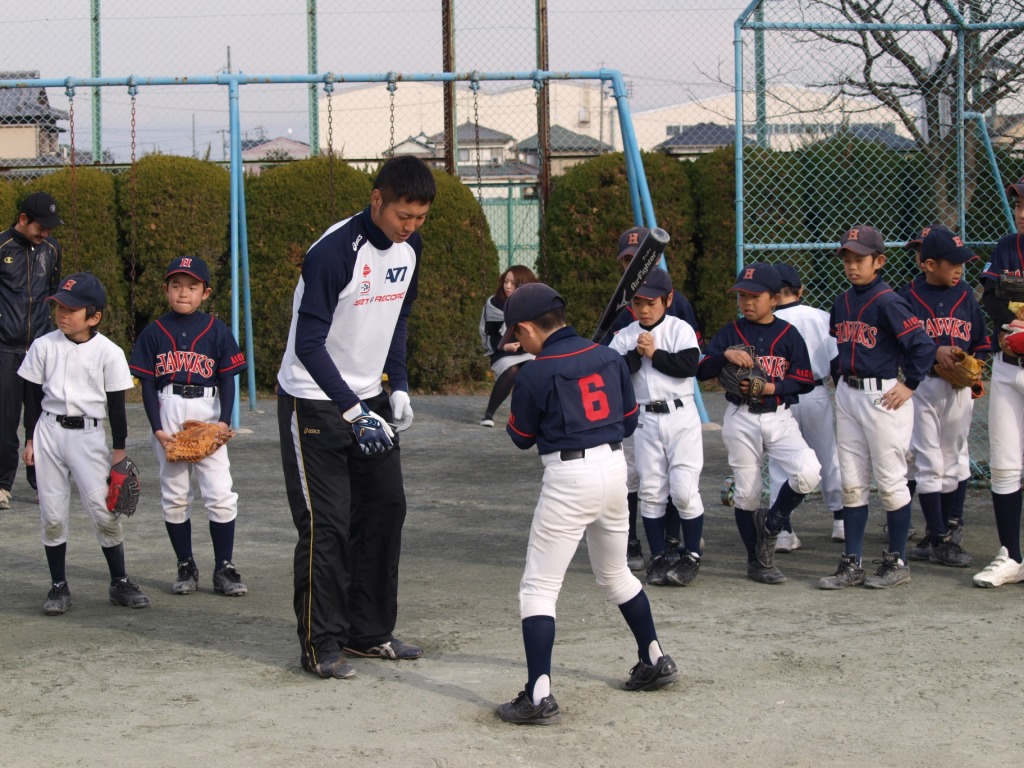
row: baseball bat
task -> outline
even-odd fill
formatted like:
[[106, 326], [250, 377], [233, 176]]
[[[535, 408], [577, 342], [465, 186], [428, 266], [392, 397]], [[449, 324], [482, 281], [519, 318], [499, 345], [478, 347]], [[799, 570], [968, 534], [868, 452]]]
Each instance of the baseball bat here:
[[631, 301], [651, 270], [661, 257], [670, 240], [669, 234], [661, 228], [653, 227], [649, 232], [640, 245], [621, 278], [611, 298], [602, 315], [592, 339], [598, 343], [608, 333], [620, 313]]

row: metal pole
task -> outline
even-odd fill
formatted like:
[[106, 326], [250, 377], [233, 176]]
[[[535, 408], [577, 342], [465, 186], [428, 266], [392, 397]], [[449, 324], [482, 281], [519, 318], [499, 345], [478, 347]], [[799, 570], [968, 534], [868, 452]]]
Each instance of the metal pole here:
[[[101, 89], [98, 85], [91, 88], [92, 134], [92, 160], [94, 164], [103, 162], [102, 145], [102, 102]], [[100, 0], [91, 0], [91, 74], [93, 78], [99, 78], [101, 74]]]
[[[764, 38], [764, 29], [756, 29], [754, 35], [755, 94], [756, 124], [756, 135], [757, 145], [764, 149], [768, 148], [766, 96], [766, 84]], [[759, 3], [755, 12], [755, 21], [763, 21], [763, 6]]]
[[[542, 211], [547, 202], [550, 190], [550, 99], [546, 83], [540, 90], [537, 106], [539, 173], [540, 198]], [[549, 63], [547, 19], [547, 0], [536, 0], [537, 58], [537, 68], [542, 71], [547, 71]]]
[[512, 266], [514, 250], [513, 244], [514, 230], [513, 204], [514, 204], [513, 196], [514, 192], [513, 182], [510, 178], [508, 181], [506, 207], [506, 269]]
[[[457, 106], [455, 81], [448, 81], [443, 84], [444, 100], [444, 135], [445, 139], [444, 160], [445, 172], [451, 176], [457, 177], [458, 142], [457, 137]], [[443, 0], [442, 9], [442, 40], [443, 72], [455, 72], [456, 56], [453, 0]]]
[[[233, 77], [228, 81], [229, 93], [230, 154], [230, 269], [232, 290], [231, 297], [231, 327], [236, 343], [240, 337], [239, 330], [239, 281], [240, 220], [239, 216], [242, 162], [241, 158], [239, 109], [238, 105], [239, 87], [238, 79]], [[240, 411], [239, 400], [236, 396], [231, 417], [231, 426], [236, 429], [240, 423], [239, 415]], [[236, 376], [236, 389], [240, 377]], [[249, 357], [250, 369], [253, 360]]]
[[[318, 57], [317, 0], [307, 0], [307, 34], [308, 74], [315, 74], [319, 72]], [[320, 155], [319, 112], [319, 97], [316, 83], [308, 83], [309, 144], [311, 156], [315, 157]]]
[[958, 225], [958, 230], [965, 238], [967, 234], [965, 227], [966, 215], [965, 131], [964, 110], [965, 84], [964, 80], [965, 54], [965, 31], [962, 26], [957, 32], [957, 121], [957, 162]]

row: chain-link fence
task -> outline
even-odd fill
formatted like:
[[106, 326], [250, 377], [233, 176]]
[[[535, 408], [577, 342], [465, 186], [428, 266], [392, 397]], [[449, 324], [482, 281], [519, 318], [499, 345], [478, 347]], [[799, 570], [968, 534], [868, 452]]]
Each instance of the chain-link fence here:
[[[918, 273], [913, 252], [904, 246], [924, 228], [937, 221], [955, 229], [983, 258], [966, 266], [965, 279], [975, 285], [994, 242], [1013, 227], [1000, 180], [1020, 178], [1023, 169], [1020, 140], [1024, 137], [1024, 65], [1024, 25], [1020, 1], [954, 3], [902, 0], [884, 3], [847, 3], [842, 0], [766, 0], [744, 17], [736, 89], [741, 95], [742, 172], [737, 184], [742, 193], [738, 225], [739, 259], [788, 260], [806, 277], [808, 303], [828, 309], [833, 297], [846, 288], [840, 262], [834, 257], [840, 235], [853, 224], [870, 224], [882, 230], [889, 248], [885, 279], [897, 290]], [[970, 440], [975, 479], [986, 479], [988, 450], [986, 400], [977, 402]]]

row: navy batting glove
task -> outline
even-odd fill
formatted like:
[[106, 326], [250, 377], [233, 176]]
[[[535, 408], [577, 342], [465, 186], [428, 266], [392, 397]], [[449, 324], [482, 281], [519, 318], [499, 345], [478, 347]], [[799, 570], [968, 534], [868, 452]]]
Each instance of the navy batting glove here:
[[364, 404], [360, 402], [343, 413], [343, 417], [352, 424], [353, 431], [360, 449], [367, 455], [384, 454], [391, 450], [394, 446], [394, 431], [386, 421], [374, 412], [367, 410]]

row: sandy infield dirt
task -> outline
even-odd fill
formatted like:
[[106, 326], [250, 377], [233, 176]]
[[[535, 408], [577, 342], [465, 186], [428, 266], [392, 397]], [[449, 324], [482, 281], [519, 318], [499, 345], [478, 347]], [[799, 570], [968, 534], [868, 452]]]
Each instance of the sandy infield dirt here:
[[[582, 545], [567, 575], [559, 605], [552, 688], [564, 713], [560, 727], [514, 727], [498, 721], [494, 708], [520, 691], [526, 679], [516, 593], [542, 470], [536, 453], [516, 450], [501, 428], [479, 428], [485, 397], [413, 397], [416, 421], [401, 443], [409, 507], [402, 564], [398, 637], [425, 647], [426, 657], [411, 663], [356, 659], [357, 677], [330, 682], [301, 671], [291, 601], [294, 531], [283, 492], [274, 401], [242, 406], [242, 433], [229, 446], [240, 507], [234, 560], [250, 590], [243, 599], [215, 595], [210, 584], [212, 556], [204, 512], [196, 514], [193, 534], [201, 591], [188, 597], [170, 594], [176, 565], [159, 512], [156, 471], [141, 405], [130, 406], [129, 453], [142, 468], [143, 496], [139, 512], [125, 524], [128, 571], [154, 601], [150, 609], [134, 611], [108, 604], [106, 567], [78, 498], [74, 499], [67, 567], [75, 604], [64, 617], [47, 617], [40, 608], [49, 586], [36, 506], [21, 472], [10, 511], [0, 513], [0, 675], [0, 764], [7, 766], [557, 766], [882, 766], [1001, 766], [1023, 752], [1020, 633], [1024, 610], [1021, 585], [984, 590], [971, 587], [971, 576], [993, 558], [997, 544], [988, 490], [969, 492], [965, 545], [977, 562], [967, 570], [914, 562], [912, 584], [885, 591], [820, 592], [815, 582], [833, 571], [841, 546], [830, 542], [831, 521], [817, 494], [810, 497], [793, 518], [803, 549], [776, 557], [789, 582], [771, 587], [748, 581], [731, 508], [720, 505], [719, 488], [728, 471], [720, 430], [705, 428], [702, 491], [706, 512], [704, 566], [689, 588], [648, 587], [661, 640], [683, 672], [679, 684], [654, 693], [630, 694], [620, 688], [636, 658], [632, 639], [616, 608], [603, 602]], [[884, 515], [873, 498], [864, 560], [880, 556]], [[724, 402], [719, 394], [705, 397], [712, 420], [720, 423]]]

